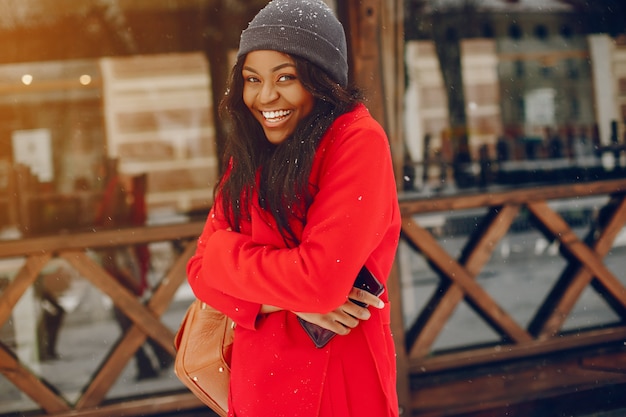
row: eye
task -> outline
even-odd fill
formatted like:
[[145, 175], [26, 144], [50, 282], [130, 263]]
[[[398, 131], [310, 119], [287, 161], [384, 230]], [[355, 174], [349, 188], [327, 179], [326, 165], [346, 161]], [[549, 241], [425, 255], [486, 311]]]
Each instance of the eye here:
[[281, 75], [278, 79], [279, 82], [285, 82], [295, 80], [297, 79], [296, 75], [292, 74], [283, 74], [285, 75]]
[[251, 83], [256, 83], [260, 82], [258, 78], [254, 76], [244, 76], [244, 82]]

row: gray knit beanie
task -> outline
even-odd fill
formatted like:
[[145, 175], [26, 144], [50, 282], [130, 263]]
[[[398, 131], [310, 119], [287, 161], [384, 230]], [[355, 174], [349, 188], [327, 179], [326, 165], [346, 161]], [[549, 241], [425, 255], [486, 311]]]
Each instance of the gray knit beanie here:
[[249, 52], [257, 50], [273, 50], [304, 58], [315, 64], [324, 70], [336, 81], [343, 86], [347, 86], [348, 79], [347, 47], [343, 27], [330, 8], [322, 0], [273, 0], [260, 11], [241, 34], [239, 50], [237, 55], [238, 59]]

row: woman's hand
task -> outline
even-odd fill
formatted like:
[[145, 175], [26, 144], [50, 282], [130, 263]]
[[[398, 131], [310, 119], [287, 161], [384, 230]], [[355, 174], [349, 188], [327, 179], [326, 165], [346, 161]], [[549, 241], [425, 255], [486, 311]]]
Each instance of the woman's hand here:
[[378, 297], [362, 289], [357, 287], [353, 287], [348, 297], [350, 299], [358, 303], [364, 304], [367, 306], [372, 306], [381, 310], [384, 306], [384, 302]]
[[[371, 314], [367, 307], [371, 305], [377, 308], [381, 308], [385, 305], [381, 299], [359, 288], [352, 288], [347, 300], [344, 304], [335, 310], [325, 314], [317, 313], [312, 313], [294, 312], [297, 316], [306, 321], [312, 323], [341, 335], [346, 335], [359, 324], [359, 320], [366, 320], [370, 318]], [[365, 307], [359, 306], [350, 300], [354, 300], [365, 304]]]
[[268, 314], [283, 310], [281, 308], [269, 305], [262, 304], [260, 311], [261, 314]]

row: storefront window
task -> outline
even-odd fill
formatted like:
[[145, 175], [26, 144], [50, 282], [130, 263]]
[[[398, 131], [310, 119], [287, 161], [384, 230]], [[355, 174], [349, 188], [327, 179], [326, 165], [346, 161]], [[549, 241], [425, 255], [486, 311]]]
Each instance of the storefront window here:
[[[0, 7], [0, 207], [0, 240], [7, 243], [24, 238], [50, 238], [65, 242], [68, 235], [143, 226], [168, 225], [204, 219], [212, 203], [212, 190], [217, 178], [220, 128], [215, 118], [216, 104], [224, 88], [241, 31], [266, 0], [240, 2], [99, 0], [50, 2], [35, 0], [1, 2]], [[41, 380], [71, 406], [86, 399], [84, 391], [133, 323], [108, 292], [91, 280], [56, 252], [41, 267], [32, 284], [13, 301], [11, 288], [24, 270], [29, 270], [27, 256], [0, 257], [0, 305], [11, 305], [0, 317], [0, 353], [13, 355], [32, 377]], [[129, 288], [139, 303], [146, 303], [164, 281], [187, 240], [173, 239], [135, 246], [80, 248], [96, 271], [118, 278], [115, 270], [128, 266], [142, 289]], [[103, 392], [105, 403], [159, 394], [185, 390], [173, 372], [171, 355], [149, 338], [128, 359], [110, 367], [119, 374]], [[9, 377], [0, 373], [0, 414], [41, 410], [43, 401], [33, 398]], [[171, 332], [175, 332], [193, 295], [182, 275], [176, 275], [182, 281], [165, 310], [156, 315]], [[139, 223], [107, 224], [105, 207], [140, 209]], [[125, 194], [117, 199], [118, 184]]]
[[[267, 0], [242, 1], [174, 0], [9, 0], [0, 4], [0, 240], [8, 240], [96, 231], [112, 174], [120, 174], [129, 185], [136, 178], [145, 178], [145, 223], [136, 226], [183, 223], [205, 218], [212, 203], [212, 191], [219, 174], [219, 160], [225, 129], [217, 116], [217, 106], [227, 80], [241, 31]], [[416, 198], [479, 193], [532, 185], [560, 184], [626, 177], [626, 37], [623, 2], [578, 2], [554, 0], [528, 3], [523, 1], [403, 0], [404, 25], [402, 97], [384, 97], [382, 101], [402, 101], [402, 133], [401, 195]], [[56, 259], [46, 266], [8, 319], [0, 325], [0, 342], [21, 357], [36, 375], [59, 386], [70, 403], [80, 398], [80, 391], [124, 331], [112, 301], [65, 262]], [[522, 213], [478, 280], [495, 299], [510, 293], [523, 296], [529, 285], [548, 293], [565, 261], [553, 257], [559, 250], [546, 241]], [[412, 258], [403, 285], [405, 323], [410, 323], [439, 287], [439, 278], [424, 261]], [[140, 373], [137, 358], [130, 361], [106, 399], [139, 396], [182, 388], [172, 372], [151, 377]], [[486, 213], [461, 210], [424, 220], [442, 246], [458, 257], [464, 240]], [[434, 347], [436, 351], [495, 341], [498, 336], [489, 327], [471, 327], [479, 319], [464, 303]], [[587, 294], [566, 326], [568, 330], [615, 321], [616, 317], [607, 308], [598, 313], [599, 296]], [[151, 244], [150, 285], [157, 288], [181, 248], [168, 241]], [[588, 227], [602, 201], [586, 197], [559, 210], [578, 234]], [[0, 375], [0, 414], [34, 409], [38, 406]], [[170, 329], [175, 330], [193, 295], [184, 284], [163, 316]], [[0, 297], [24, 264], [24, 258], [0, 259]], [[511, 300], [511, 314], [525, 326], [532, 320], [532, 310], [522, 297]], [[624, 245], [606, 256], [614, 270], [624, 270]], [[489, 279], [507, 274], [512, 265], [518, 279], [489, 286]], [[538, 254], [547, 267], [538, 275], [526, 267]], [[77, 359], [85, 367], [66, 374], [66, 361]], [[161, 360], [153, 350], [148, 359], [158, 368]], [[103, 335], [97, 342], [83, 335]]]
[[[624, 114], [626, 96], [623, 91], [626, 63], [626, 23], [613, 18], [614, 10], [601, 7], [577, 8], [569, 2], [549, 1], [535, 6], [522, 2], [495, 2], [488, 5], [481, 2], [445, 1], [422, 2], [410, 0], [405, 25], [407, 82], [404, 119], [407, 128], [404, 135], [410, 165], [417, 173], [405, 190], [418, 198], [434, 198], [450, 195], [478, 194], [558, 184], [568, 184], [626, 177], [626, 128]], [[537, 306], [519, 294], [531, 290], [545, 295], [566, 263], [522, 212], [477, 279], [523, 326], [528, 325]], [[416, 221], [431, 230], [443, 248], [456, 259], [463, 258], [464, 244], [487, 213], [478, 210], [454, 211], [435, 216], [416, 216]], [[493, 343], [499, 337], [463, 302], [435, 343], [434, 350]], [[446, 284], [440, 284], [439, 277], [417, 258], [412, 258], [410, 273], [403, 273], [406, 323], [411, 323]], [[580, 302], [565, 327], [569, 330], [606, 324], [616, 320], [615, 314], [590, 290]], [[581, 199], [566, 202], [557, 210], [575, 232], [582, 235], [596, 219], [598, 208], [605, 204], [603, 199]], [[623, 266], [624, 243], [618, 240], [606, 263]], [[493, 33], [476, 33], [474, 27], [494, 27]], [[516, 304], [523, 299], [529, 303], [525, 307]], [[523, 265], [536, 265], [530, 273]], [[600, 29], [597, 21], [604, 21], [607, 25]], [[401, 258], [407, 249], [401, 245]], [[623, 274], [615, 274], [624, 282]]]

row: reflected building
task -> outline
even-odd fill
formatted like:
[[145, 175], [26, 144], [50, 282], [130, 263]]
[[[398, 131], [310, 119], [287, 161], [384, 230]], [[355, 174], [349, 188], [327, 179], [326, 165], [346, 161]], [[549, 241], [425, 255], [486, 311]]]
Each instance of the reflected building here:
[[232, 51], [236, 49], [241, 30], [265, 1], [250, 1], [243, 5], [230, 2], [152, 0], [148, 2], [100, 0], [46, 2], [38, 0], [7, 0], [0, 4], [0, 187], [0, 230], [16, 230], [23, 235], [36, 235], [68, 230], [83, 230], [93, 226], [93, 220], [106, 186], [105, 172], [110, 160], [116, 160], [119, 173], [127, 178], [147, 174], [146, 202], [151, 222], [154, 217], [174, 219], [206, 212], [212, 201], [212, 189], [217, 177], [217, 154], [221, 137], [214, 103], [221, 94], [232, 63]]
[[594, 27], [590, 16], [601, 11], [577, 8], [575, 2], [519, 0], [466, 1], [439, 0], [430, 2], [412, 1], [408, 3], [406, 21], [407, 92], [406, 96], [407, 146], [414, 161], [430, 160], [434, 155], [424, 155], [423, 138], [427, 135], [432, 136], [430, 149], [441, 152], [450, 162], [467, 136], [473, 162], [479, 160], [479, 149], [488, 146], [488, 155], [495, 160], [498, 153], [497, 146], [506, 147], [510, 158], [520, 160], [545, 158], [551, 155], [549, 141], [558, 138], [561, 158], [574, 158], [575, 140], [595, 141], [596, 148], [612, 143], [611, 123], [618, 131], [612, 135], [621, 138], [624, 134], [626, 85], [624, 23], [614, 19], [604, 28]]

